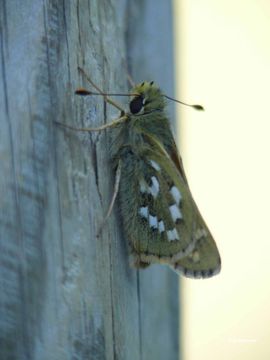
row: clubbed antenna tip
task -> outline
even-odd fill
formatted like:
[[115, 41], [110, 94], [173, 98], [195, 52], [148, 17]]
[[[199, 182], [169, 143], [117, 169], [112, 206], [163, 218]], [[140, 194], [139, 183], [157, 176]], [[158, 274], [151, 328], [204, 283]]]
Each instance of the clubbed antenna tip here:
[[196, 104], [197, 105], [192, 105], [193, 108], [199, 111], [204, 111], [205, 110], [203, 106]]
[[87, 90], [83, 88], [80, 88], [76, 90], [75, 93], [77, 95], [84, 96], [93, 95], [93, 94], [92, 92]]

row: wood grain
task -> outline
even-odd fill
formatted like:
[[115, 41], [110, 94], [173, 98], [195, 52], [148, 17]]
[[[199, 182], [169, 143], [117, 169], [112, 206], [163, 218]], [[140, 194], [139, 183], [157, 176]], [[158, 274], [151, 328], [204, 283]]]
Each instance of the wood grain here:
[[30, 0], [0, 1], [0, 37], [1, 43], [0, 100], [1, 116], [0, 149], [1, 168], [0, 177], [0, 263], [0, 359], [36, 360], [119, 359], [127, 360], [178, 359], [178, 277], [167, 268], [158, 265], [141, 272], [129, 268], [126, 244], [116, 206], [99, 239], [95, 236], [111, 198], [114, 178], [110, 167], [108, 148], [109, 133], [82, 134], [55, 126], [53, 120], [74, 126], [98, 126], [119, 115], [115, 110], [105, 105], [102, 99], [96, 97], [82, 98], [74, 96], [76, 87], [89, 86], [78, 71], [78, 66], [82, 67], [100, 87], [109, 91], [128, 91], [126, 71], [127, 66], [136, 81], [143, 79], [156, 80], [169, 95], [173, 94], [172, 12], [170, 1], [82, 0]]

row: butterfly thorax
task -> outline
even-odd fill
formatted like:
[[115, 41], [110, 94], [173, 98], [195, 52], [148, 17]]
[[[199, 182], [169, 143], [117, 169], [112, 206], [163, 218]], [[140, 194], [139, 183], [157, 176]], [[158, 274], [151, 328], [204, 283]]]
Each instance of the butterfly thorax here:
[[126, 121], [119, 125], [115, 131], [114, 138], [113, 137], [111, 152], [113, 159], [117, 160], [126, 156], [127, 152], [131, 151], [139, 156], [144, 152], [145, 148], [153, 146], [150, 140], [153, 139], [159, 143], [167, 152], [173, 145], [173, 140], [168, 119], [165, 110], [166, 102], [160, 89], [152, 82], [143, 82], [132, 89], [133, 97], [130, 102], [130, 112], [126, 114]]

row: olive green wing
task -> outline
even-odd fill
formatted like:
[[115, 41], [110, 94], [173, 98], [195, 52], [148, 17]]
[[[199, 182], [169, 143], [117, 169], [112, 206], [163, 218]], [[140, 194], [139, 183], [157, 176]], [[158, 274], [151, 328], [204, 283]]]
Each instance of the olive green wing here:
[[[198, 272], [193, 277], [199, 277], [199, 271], [215, 273], [215, 266], [207, 267], [207, 262], [211, 256], [220, 264], [219, 254], [214, 241], [196, 206], [188, 187], [186, 179], [178, 169], [171, 157], [156, 139], [148, 135], [147, 140], [140, 150], [130, 148], [122, 158], [123, 164], [123, 171], [122, 176], [125, 180], [120, 182], [120, 197], [123, 222], [133, 257], [133, 264], [138, 267], [144, 267], [152, 263], [163, 263], [171, 265], [174, 269], [191, 277], [192, 263], [196, 262], [193, 270]], [[200, 252], [200, 262], [196, 261]]]
[[[194, 235], [197, 239], [196, 244], [194, 248], [189, 255], [176, 262], [172, 267], [177, 272], [191, 278], [206, 278], [211, 277], [219, 273], [221, 269], [221, 260], [219, 252], [215, 242], [197, 207], [193, 199], [196, 209], [197, 225], [194, 230]], [[182, 160], [177, 150], [176, 144], [173, 140], [169, 151], [169, 155], [182, 177], [187, 187], [188, 187], [187, 179], [185, 173]], [[192, 198], [191, 192], [190, 194]]]
[[197, 242], [194, 248], [189, 255], [182, 259], [176, 262], [172, 267], [175, 271], [188, 277], [193, 278], [208, 278], [213, 276], [219, 273], [221, 269], [221, 261], [218, 249], [211, 235], [205, 236], [202, 234], [201, 238]]

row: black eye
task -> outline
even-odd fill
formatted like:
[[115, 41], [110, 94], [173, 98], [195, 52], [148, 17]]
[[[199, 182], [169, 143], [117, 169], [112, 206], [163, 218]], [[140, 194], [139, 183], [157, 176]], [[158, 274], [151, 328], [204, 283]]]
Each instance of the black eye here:
[[129, 107], [130, 105], [130, 110], [132, 114], [136, 114], [136, 113], [140, 112], [140, 111], [144, 105], [144, 100], [143, 96], [137, 96], [130, 102]]

